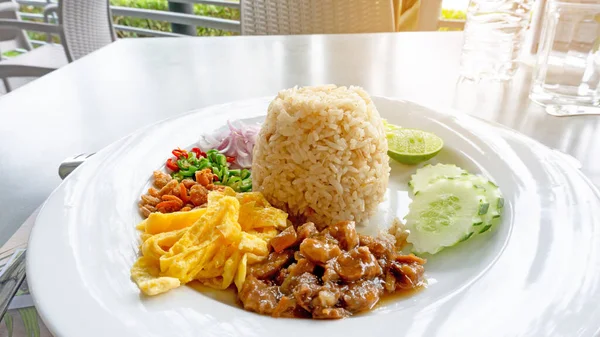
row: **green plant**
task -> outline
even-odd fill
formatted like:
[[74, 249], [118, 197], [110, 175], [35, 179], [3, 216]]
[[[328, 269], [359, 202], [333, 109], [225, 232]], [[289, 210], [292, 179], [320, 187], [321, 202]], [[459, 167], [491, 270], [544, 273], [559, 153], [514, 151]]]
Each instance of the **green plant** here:
[[12, 51], [3, 52], [2, 55], [6, 57], [14, 57], [20, 55], [21, 53], [15, 50], [10, 50]]
[[[115, 24], [120, 25], [148, 29], [166, 32], [171, 32], [171, 26], [169, 22], [151, 20], [142, 18], [137, 18], [121, 16], [114, 16], [113, 20]], [[211, 5], [196, 4], [194, 7], [194, 14], [204, 16], [235, 20], [239, 20], [240, 15], [239, 10], [230, 8]], [[168, 1], [164, 0], [111, 0], [111, 5], [116, 6], [145, 9], [168, 11]], [[202, 36], [216, 36], [235, 35], [231, 32], [211, 28], [201, 27], [197, 27], [197, 35]], [[139, 37], [143, 35], [137, 33], [118, 31], [119, 37]]]
[[[114, 16], [113, 19], [114, 24], [160, 31], [165, 32], [171, 32], [171, 26], [169, 22], [122, 16]], [[231, 8], [211, 5], [196, 4], [194, 7], [194, 14], [204, 16], [233, 20], [239, 20], [240, 16], [239, 10]], [[124, 7], [155, 10], [168, 11], [168, 0], [110, 0], [111, 5]], [[203, 27], [197, 27], [197, 35], [202, 36], [219, 36], [236, 35], [234, 33], [227, 31]], [[35, 6], [22, 5], [20, 11], [25, 13], [42, 14], [43, 8]], [[28, 32], [29, 39], [36, 40], [46, 41], [47, 35], [43, 33], [33, 32]], [[145, 35], [137, 33], [118, 31], [117, 33], [119, 37], [141, 37]], [[60, 41], [58, 36], [53, 36], [53, 41], [57, 43]], [[44, 21], [36, 19], [32, 21]]]
[[450, 20], [466, 20], [466, 12], [462, 10], [448, 9], [442, 9], [442, 13], [441, 14], [442, 18]]
[[[444, 19], [449, 20], [466, 20], [466, 12], [461, 10], [449, 9], [442, 9], [441, 17]], [[453, 28], [443, 27], [438, 30], [443, 31], [459, 31], [463, 29], [458, 28]]]
[[[20, 12], [26, 13], [37, 14], [43, 14], [43, 8], [41, 7], [25, 5], [20, 5]], [[30, 39], [33, 40], [47, 41], [47, 34], [38, 32], [28, 31], [27, 33]], [[60, 42], [59, 36], [53, 35], [53, 41], [56, 43]], [[45, 20], [39, 19], [32, 19], [29, 21], [42, 22]]]
[[[160, 31], [165, 32], [171, 32], [171, 25], [169, 22], [122, 16], [113, 16], [114, 24]], [[212, 5], [194, 4], [194, 14], [202, 16], [233, 20], [240, 20], [240, 11], [236, 9]], [[112, 6], [116, 6], [163, 11], [168, 11], [168, 0], [110, 0]], [[236, 35], [236, 33], [217, 29], [202, 27], [197, 27], [197, 36], [223, 36]], [[462, 20], [466, 19], [466, 14], [464, 11], [451, 9], [442, 9], [441, 17], [445, 19], [458, 20]], [[21, 5], [21, 11], [25, 13], [35, 13], [40, 14], [44, 10], [40, 7], [29, 6]], [[30, 39], [37, 40], [46, 41], [47, 37], [45, 33], [28, 32]], [[132, 32], [117, 31], [118, 37], [143, 37], [145, 35]], [[59, 42], [59, 36], [53, 36], [53, 42]]]

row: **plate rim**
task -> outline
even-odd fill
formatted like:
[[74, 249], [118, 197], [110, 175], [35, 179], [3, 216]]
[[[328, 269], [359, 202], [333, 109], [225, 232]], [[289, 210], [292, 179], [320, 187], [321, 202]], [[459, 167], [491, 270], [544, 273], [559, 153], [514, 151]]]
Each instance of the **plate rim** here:
[[[530, 137], [504, 125], [474, 116], [464, 114], [452, 108], [443, 108], [430, 104], [423, 104], [400, 98], [394, 98], [374, 95], [370, 97], [384, 100], [411, 104], [445, 115], [449, 115], [455, 118], [475, 119], [488, 124], [496, 128], [501, 129], [522, 141], [526, 141], [547, 152], [549, 156], [561, 159], [561, 155], [571, 156], [551, 148]], [[230, 102], [206, 106], [201, 108], [192, 109], [182, 113], [160, 120], [139, 128], [129, 134], [118, 139], [101, 149], [97, 154], [106, 155], [113, 151], [129, 139], [143, 134], [154, 127], [170, 121], [178, 119], [190, 114], [196, 114], [200, 113], [205, 114], [210, 113], [210, 109], [221, 109], [238, 104], [254, 104], [271, 100], [273, 96], [263, 96], [254, 98], [238, 100]], [[55, 325], [50, 318], [53, 314], [48, 312], [47, 304], [41, 302], [39, 295], [35, 286], [37, 279], [29, 283], [36, 308], [42, 320], [51, 332], [58, 336], [62, 336], [61, 332], [61, 328]], [[593, 193], [599, 201], [600, 199], [600, 191], [584, 173], [580, 169], [571, 163], [568, 163], [569, 166]], [[61, 189], [75, 176], [71, 175], [64, 180], [52, 192], [44, 202], [40, 208], [40, 214], [45, 211], [48, 203], [57, 193]], [[32, 254], [27, 254], [27, 274], [33, 275], [37, 273], [33, 272]], [[36, 218], [28, 243], [28, 248], [31, 242], [35, 240], [36, 227], [38, 227]], [[87, 167], [95, 163], [85, 162], [76, 170], [86, 170]]]

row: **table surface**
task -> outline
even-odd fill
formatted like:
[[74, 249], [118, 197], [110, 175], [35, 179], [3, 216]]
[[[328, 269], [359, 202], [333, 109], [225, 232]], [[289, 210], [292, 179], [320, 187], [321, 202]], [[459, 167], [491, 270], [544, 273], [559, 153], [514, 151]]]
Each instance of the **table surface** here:
[[562, 117], [549, 116], [538, 106], [528, 100], [531, 70], [524, 64], [510, 83], [476, 83], [460, 80], [458, 71], [463, 35], [458, 32], [250, 37], [170, 38], [150, 38], [121, 40], [0, 98], [0, 206], [0, 243], [4, 243], [21, 224], [49, 195], [61, 183], [56, 170], [63, 159], [76, 154], [94, 152], [148, 124], [198, 108], [220, 103], [276, 94], [278, 90], [292, 86], [330, 83], [363, 86], [370, 94], [408, 99], [430, 105], [455, 108], [465, 113], [503, 124], [580, 160], [582, 171], [600, 187], [600, 116]]

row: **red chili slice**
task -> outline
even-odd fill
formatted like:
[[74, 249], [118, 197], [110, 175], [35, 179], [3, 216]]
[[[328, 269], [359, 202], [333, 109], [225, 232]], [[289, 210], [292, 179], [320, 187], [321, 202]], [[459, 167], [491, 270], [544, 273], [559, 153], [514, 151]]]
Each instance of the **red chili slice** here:
[[187, 151], [179, 148], [172, 150], [172, 154], [178, 159], [184, 158], [187, 159]]
[[226, 157], [227, 162], [230, 163], [234, 162], [236, 158], [234, 157]]
[[169, 158], [166, 163], [167, 168], [168, 168], [173, 171], [175, 171], [175, 172], [179, 170], [179, 168], [176, 162], [173, 158]]
[[206, 153], [205, 153], [200, 150], [201, 149], [196, 147], [191, 149], [192, 150], [190, 151], [195, 153], [197, 158], [201, 158], [206, 157]]

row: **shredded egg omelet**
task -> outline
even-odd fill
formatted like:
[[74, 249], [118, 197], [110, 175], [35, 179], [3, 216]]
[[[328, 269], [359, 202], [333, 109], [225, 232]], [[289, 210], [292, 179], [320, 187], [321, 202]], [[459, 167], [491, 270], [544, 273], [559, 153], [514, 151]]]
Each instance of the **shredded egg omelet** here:
[[223, 192], [214, 191], [209, 194], [207, 207], [186, 212], [178, 212], [166, 214], [153, 213], [136, 227], [142, 231], [141, 256], [134, 264], [131, 270], [131, 277], [145, 295], [156, 295], [178, 287], [196, 279], [207, 286], [217, 289], [226, 289], [234, 282], [239, 291], [245, 280], [247, 265], [267, 259], [269, 252], [268, 241], [288, 226], [287, 213], [271, 206], [260, 192], [236, 193], [227, 187]]

